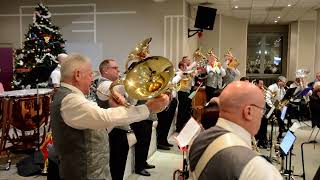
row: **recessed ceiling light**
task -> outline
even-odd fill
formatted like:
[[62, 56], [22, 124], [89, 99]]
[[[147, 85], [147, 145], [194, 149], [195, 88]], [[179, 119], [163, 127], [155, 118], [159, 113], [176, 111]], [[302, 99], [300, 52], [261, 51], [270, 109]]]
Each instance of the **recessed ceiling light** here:
[[237, 7], [239, 6], [234, 6], [235, 9], [239, 8]]
[[289, 4], [286, 6], [291, 7], [291, 4]]
[[275, 20], [274, 22], [277, 23], [279, 21]]
[[277, 18], [280, 19], [282, 17], [278, 16]]

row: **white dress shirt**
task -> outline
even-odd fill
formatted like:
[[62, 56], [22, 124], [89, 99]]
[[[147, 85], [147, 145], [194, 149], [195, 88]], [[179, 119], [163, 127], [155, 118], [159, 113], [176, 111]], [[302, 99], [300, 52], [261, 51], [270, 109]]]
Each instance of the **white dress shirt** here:
[[114, 108], [110, 108], [106, 109], [100, 108], [97, 104], [86, 99], [83, 93], [77, 88], [69, 84], [61, 83], [61, 86], [65, 87], [73, 91], [73, 92], [64, 97], [61, 103], [61, 115], [67, 125], [76, 129], [96, 129], [103, 128], [101, 129], [111, 128], [115, 126], [127, 125], [132, 123], [147, 119], [150, 113], [148, 108], [146, 105], [132, 106], [127, 108], [122, 106]]
[[[264, 159], [264, 158], [260, 156], [256, 156], [248, 162], [241, 172], [239, 180], [281, 180], [283, 179], [281, 175], [277, 169], [271, 164]], [[251, 136], [249, 132], [240, 126], [232, 122], [222, 118], [219, 118], [216, 125], [227, 130], [240, 137], [246, 144], [248, 148], [252, 149], [251, 144]]]
[[59, 63], [57, 66], [52, 72], [50, 76], [52, 84], [54, 84], [58, 86], [58, 87], [60, 86], [61, 72], [60, 73], [61, 66]]
[[[268, 89], [270, 92], [266, 93], [266, 102], [269, 107], [273, 107], [275, 102], [277, 101], [281, 101], [283, 98], [286, 92], [284, 88], [282, 87], [280, 88], [277, 83], [275, 83], [271, 85], [268, 88]], [[276, 94], [276, 96], [274, 97], [271, 96], [271, 92], [272, 92]]]

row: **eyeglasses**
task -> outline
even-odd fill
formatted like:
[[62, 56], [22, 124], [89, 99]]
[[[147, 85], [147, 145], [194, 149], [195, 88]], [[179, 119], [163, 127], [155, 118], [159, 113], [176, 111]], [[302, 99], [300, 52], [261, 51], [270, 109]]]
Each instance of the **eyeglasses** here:
[[258, 108], [262, 110], [263, 110], [263, 113], [264, 115], [267, 109], [265, 107], [261, 107], [255, 104], [250, 104], [250, 106], [253, 106]]

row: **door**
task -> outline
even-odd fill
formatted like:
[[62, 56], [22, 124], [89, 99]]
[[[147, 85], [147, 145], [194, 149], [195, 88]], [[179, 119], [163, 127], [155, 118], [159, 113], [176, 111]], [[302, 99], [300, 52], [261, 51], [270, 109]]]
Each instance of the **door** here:
[[11, 83], [13, 79], [13, 49], [10, 47], [0, 47], [0, 82], [2, 83], [5, 90], [6, 91], [12, 90], [11, 89]]

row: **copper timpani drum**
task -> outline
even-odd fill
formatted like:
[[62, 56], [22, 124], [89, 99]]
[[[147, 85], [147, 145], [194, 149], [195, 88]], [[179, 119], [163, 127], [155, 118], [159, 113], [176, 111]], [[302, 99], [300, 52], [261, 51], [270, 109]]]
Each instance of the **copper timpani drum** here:
[[[10, 112], [6, 118], [1, 118], [6, 120], [13, 128], [17, 138], [16, 139], [23, 141], [27, 131], [37, 130], [38, 125], [42, 126], [47, 124], [50, 113], [50, 109], [49, 111], [53, 90], [51, 89], [40, 89], [31, 89], [8, 91], [4, 92], [0, 94], [1, 102], [7, 102], [9, 99], [10, 106], [5, 106], [4, 107], [5, 103], [1, 103], [2, 109], [3, 114]], [[21, 133], [17, 133], [17, 129], [21, 131]], [[8, 137], [10, 141], [13, 138]], [[5, 107], [11, 108], [9, 109]]]

